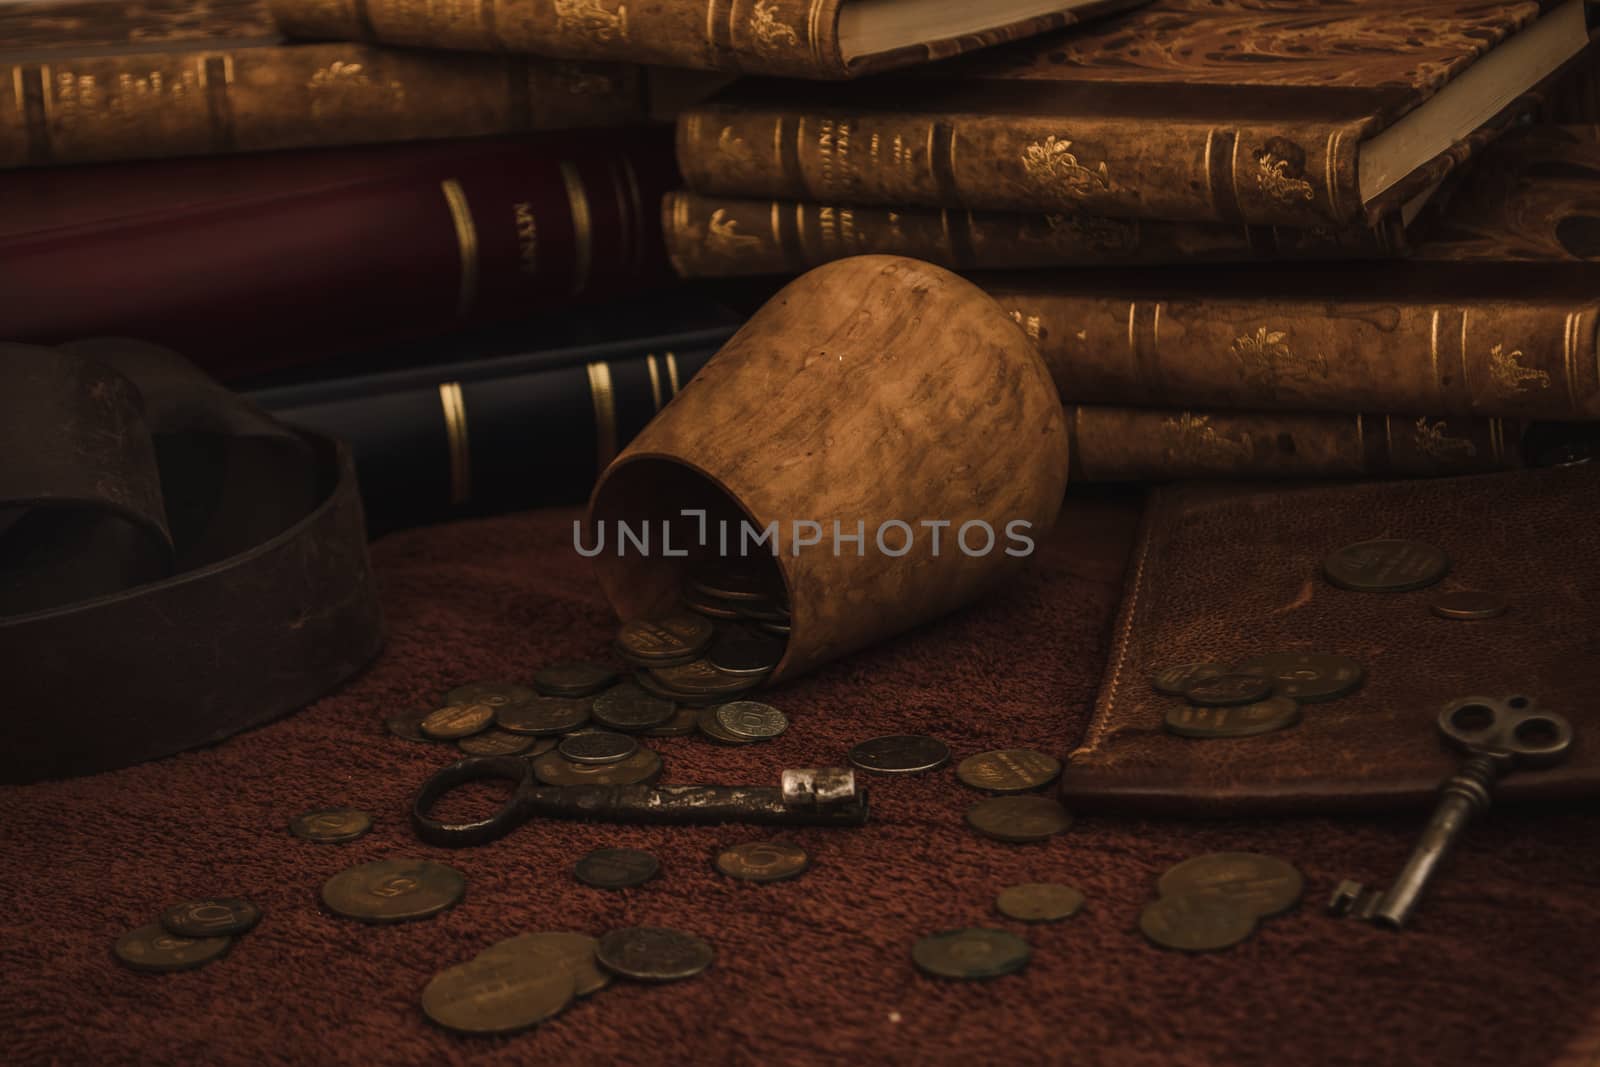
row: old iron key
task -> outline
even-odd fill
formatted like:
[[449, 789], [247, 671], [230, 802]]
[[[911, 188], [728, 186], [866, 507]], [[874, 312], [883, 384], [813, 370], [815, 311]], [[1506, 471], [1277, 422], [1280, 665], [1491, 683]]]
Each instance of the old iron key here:
[[1452, 702], [1441, 711], [1437, 727], [1447, 742], [1468, 754], [1456, 773], [1443, 783], [1439, 803], [1399, 876], [1387, 892], [1368, 891], [1359, 883], [1346, 880], [1336, 888], [1327, 909], [1334, 914], [1355, 916], [1394, 929], [1402, 928], [1418, 903], [1428, 883], [1474, 814], [1490, 806], [1495, 779], [1513, 769], [1549, 766], [1564, 760], [1572, 744], [1573, 730], [1565, 716], [1537, 708], [1532, 698], [1520, 695], [1499, 699], [1472, 696]]

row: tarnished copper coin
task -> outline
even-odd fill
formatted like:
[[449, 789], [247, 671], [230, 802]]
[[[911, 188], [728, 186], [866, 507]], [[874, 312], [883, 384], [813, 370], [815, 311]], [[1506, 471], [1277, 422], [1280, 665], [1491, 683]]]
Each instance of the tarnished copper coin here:
[[778, 665], [785, 652], [785, 642], [777, 637], [758, 633], [739, 627], [733, 627], [719, 634], [704, 657], [716, 670], [735, 675], [765, 675]]
[[1302, 876], [1294, 866], [1279, 858], [1255, 853], [1224, 852], [1198, 856], [1177, 864], [1162, 875], [1157, 888], [1162, 896], [1185, 896], [1208, 895], [1225, 897], [1241, 905], [1254, 917], [1268, 917], [1289, 910], [1300, 900], [1303, 884]]
[[699, 715], [703, 709], [695, 706], [681, 706], [676, 709], [672, 718], [657, 726], [644, 731], [642, 736], [654, 737], [685, 736], [697, 732]]
[[600, 765], [620, 763], [639, 750], [638, 742], [630, 736], [613, 731], [590, 730], [570, 735], [562, 739], [557, 746], [557, 752], [565, 759], [578, 764]]
[[533, 689], [519, 683], [504, 681], [479, 681], [453, 688], [445, 694], [444, 704], [487, 704], [494, 708], [529, 699], [537, 695]]
[[1016, 973], [1026, 966], [1031, 956], [1031, 949], [1025, 941], [1008, 931], [980, 928], [966, 928], [946, 931], [926, 936], [918, 940], [913, 947], [912, 958], [917, 967], [924, 972], [937, 977], [970, 980], [989, 979]]
[[685, 661], [695, 659], [708, 648], [715, 634], [714, 626], [705, 617], [689, 614], [677, 614], [656, 620], [636, 619], [623, 624], [616, 639], [617, 651], [636, 665], [649, 666], [667, 661]]
[[1232, 947], [1249, 937], [1256, 927], [1256, 916], [1239, 901], [1215, 894], [1185, 894], [1162, 897], [1148, 904], [1142, 911], [1139, 924], [1142, 933], [1153, 943], [1164, 948], [1193, 952], [1215, 951]]
[[1072, 820], [1066, 809], [1053, 798], [1042, 796], [996, 796], [977, 802], [967, 811], [966, 820], [975, 831], [996, 840], [1012, 843], [1026, 843], [1044, 840], [1069, 828]]
[[851, 764], [866, 771], [883, 774], [909, 774], [933, 770], [945, 765], [951, 756], [948, 746], [938, 739], [923, 735], [888, 735], [867, 740], [850, 749], [848, 759]]
[[195, 969], [223, 956], [233, 944], [233, 937], [221, 936], [192, 938], [173, 935], [159, 923], [151, 923], [130, 931], [119, 938], [114, 945], [114, 954], [118, 960], [131, 969], [151, 973], [165, 973]]
[[1508, 609], [1507, 600], [1498, 594], [1474, 590], [1461, 590], [1441, 594], [1432, 602], [1431, 609], [1436, 616], [1448, 619], [1476, 621], [1494, 618], [1504, 614]]
[[640, 747], [633, 755], [619, 762], [603, 764], [580, 764], [567, 760], [557, 751], [549, 752], [532, 760], [532, 768], [536, 777], [542, 784], [554, 786], [583, 785], [601, 785], [614, 786], [652, 783], [659, 777], [662, 767], [660, 756], [652, 750]]
[[760, 882], [773, 882], [794, 878], [809, 868], [809, 858], [803, 850], [793, 844], [778, 842], [748, 842], [732, 846], [719, 852], [715, 861], [717, 869], [730, 877], [742, 880]]
[[249, 901], [237, 898], [209, 898], [200, 900], [186, 901], [168, 907], [160, 916], [160, 923], [170, 934], [185, 938], [223, 937], [246, 933], [256, 925], [261, 916], [260, 909]]
[[697, 713], [696, 725], [700, 733], [707, 738], [722, 744], [735, 745], [744, 745], [758, 743], [757, 739], [744, 737], [729, 732], [722, 726], [717, 714], [719, 706], [711, 705], [700, 708]]
[[667, 691], [691, 694], [702, 694], [729, 697], [755, 687], [765, 674], [732, 674], [718, 669], [703, 658], [687, 664], [669, 667], [652, 668], [645, 673]]
[[427, 736], [420, 731], [420, 723], [436, 709], [430, 708], [415, 708], [399, 712], [386, 718], [384, 724], [387, 730], [393, 735], [409, 741], [428, 743], [435, 743], [436, 739]]
[[1056, 922], [1075, 915], [1081, 908], [1085, 899], [1082, 892], [1070, 886], [1053, 883], [1025, 883], [1007, 887], [997, 896], [996, 907], [1006, 917], [1025, 922]]
[[595, 958], [597, 939], [584, 934], [564, 931], [541, 931], [521, 934], [493, 944], [479, 954], [478, 958], [521, 957], [538, 960], [543, 968], [567, 970], [575, 977], [577, 997], [585, 997], [608, 986], [613, 979], [610, 973], [600, 968]]
[[1171, 666], [1154, 671], [1150, 679], [1153, 688], [1167, 695], [1183, 696], [1188, 686], [1200, 680], [1230, 673], [1230, 668], [1223, 664], [1212, 662], [1195, 662]]
[[456, 743], [458, 750], [467, 755], [485, 756], [526, 755], [540, 742], [537, 737], [510, 732], [496, 725], [480, 733], [459, 739]]
[[1228, 673], [1194, 680], [1184, 691], [1184, 698], [1197, 705], [1218, 707], [1253, 703], [1264, 699], [1273, 693], [1273, 685], [1271, 681], [1258, 675], [1245, 673]]
[[709, 618], [731, 620], [740, 618], [739, 612], [730, 606], [730, 602], [689, 590], [685, 595], [684, 608]]
[[546, 666], [533, 677], [534, 689], [547, 696], [572, 698], [590, 696], [603, 690], [615, 683], [618, 677], [617, 669], [604, 664], [589, 662], [570, 662]]
[[1274, 695], [1290, 697], [1302, 704], [1324, 702], [1347, 695], [1360, 687], [1364, 680], [1364, 669], [1358, 661], [1346, 656], [1318, 653], [1299, 653], [1283, 652], [1256, 657], [1243, 661], [1237, 668], [1241, 673], [1259, 675], [1269, 680]]
[[726, 601], [770, 599], [782, 593], [782, 581], [775, 558], [769, 557], [728, 557], [709, 562], [696, 567], [689, 577], [688, 590], [703, 596]]
[[1179, 736], [1200, 739], [1251, 737], [1284, 729], [1300, 723], [1302, 715], [1299, 702], [1284, 696], [1273, 696], [1251, 704], [1215, 707], [1174, 706], [1167, 711], [1163, 721], [1167, 731]]
[[371, 829], [372, 821], [368, 813], [354, 809], [342, 808], [312, 811], [295, 817], [289, 822], [289, 829], [292, 834], [305, 840], [321, 843], [341, 843], [358, 839]]
[[419, 729], [422, 734], [435, 740], [454, 740], [484, 731], [495, 722], [496, 709], [487, 703], [473, 703], [471, 704], [447, 705], [435, 710], [420, 721]]
[[571, 970], [548, 966], [535, 957], [520, 955], [480, 955], [476, 958], [441, 971], [425, 986], [420, 1000], [423, 1011], [432, 1022], [453, 1032], [470, 1035], [504, 1035], [524, 1030], [556, 1015], [573, 1000], [577, 983]]
[[575, 877], [581, 882], [592, 887], [615, 890], [636, 887], [655, 877], [659, 870], [659, 861], [649, 853], [629, 848], [604, 848], [592, 851], [579, 859], [574, 869]]
[[1441, 549], [1421, 541], [1394, 539], [1379, 539], [1351, 544], [1337, 550], [1325, 558], [1322, 571], [1332, 584], [1348, 590], [1366, 592], [1402, 592], [1424, 588], [1439, 582], [1450, 570], [1450, 559]]
[[426, 918], [454, 906], [464, 897], [465, 879], [459, 871], [444, 864], [416, 858], [391, 858], [357, 865], [335, 874], [324, 883], [321, 894], [324, 904], [335, 913], [371, 924], [389, 924]]
[[500, 727], [512, 733], [550, 736], [568, 733], [579, 728], [590, 720], [592, 701], [587, 699], [539, 696], [503, 706], [496, 710], [495, 719]]
[[974, 788], [996, 793], [1020, 793], [1040, 788], [1049, 784], [1057, 778], [1061, 771], [1061, 762], [1050, 756], [1030, 749], [1014, 748], [983, 752], [966, 758], [958, 764], [956, 774], [962, 782]]
[[631, 680], [625, 680], [593, 698], [592, 717], [602, 725], [625, 732], [636, 732], [654, 729], [672, 720], [677, 711], [676, 703], [648, 692]]
[[715, 708], [717, 721], [724, 731], [742, 739], [761, 741], [778, 737], [788, 729], [789, 721], [782, 711], [770, 705], [755, 701], [741, 700], [720, 705]]
[[596, 956], [601, 966], [617, 975], [642, 981], [665, 982], [689, 978], [706, 970], [714, 960], [714, 951], [711, 945], [695, 935], [680, 930], [652, 927], [633, 927], [610, 931], [599, 939]]

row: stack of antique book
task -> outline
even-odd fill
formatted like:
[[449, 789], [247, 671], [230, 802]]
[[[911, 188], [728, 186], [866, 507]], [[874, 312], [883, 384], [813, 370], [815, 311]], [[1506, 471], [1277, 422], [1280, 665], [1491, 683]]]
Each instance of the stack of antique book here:
[[[924, 258], [969, 275], [1007, 308], [1050, 365], [1070, 417], [1076, 479], [1449, 474], [1574, 457], [1575, 423], [1600, 418], [1600, 302], [1576, 265], [1600, 249], [1600, 148], [1588, 62], [1583, 0], [1495, 5], [1448, 0], [985, 0], [487, 0], [475, 4], [384, 0], [0, 0], [0, 340], [45, 343], [112, 333], [166, 343], [288, 417], [351, 439], [378, 526], [579, 498], [605, 464], [737, 327], [731, 277], [782, 278], [843, 255], [889, 253]], [[1547, 121], [1561, 98], [1569, 124]]]

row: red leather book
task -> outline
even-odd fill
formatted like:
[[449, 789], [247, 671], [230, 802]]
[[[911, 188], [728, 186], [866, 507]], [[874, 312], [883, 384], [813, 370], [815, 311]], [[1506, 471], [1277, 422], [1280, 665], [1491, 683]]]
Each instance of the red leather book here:
[[676, 181], [669, 130], [641, 128], [0, 173], [0, 339], [48, 343], [95, 335], [133, 336], [169, 345], [224, 379], [497, 320], [588, 297], [617, 297], [668, 277], [657, 216], [662, 193]]

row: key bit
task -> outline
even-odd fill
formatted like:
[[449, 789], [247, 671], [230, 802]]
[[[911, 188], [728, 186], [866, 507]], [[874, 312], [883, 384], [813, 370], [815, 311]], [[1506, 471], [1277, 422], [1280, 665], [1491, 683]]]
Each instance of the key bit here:
[[1327, 909], [1330, 914], [1342, 917], [1351, 917], [1364, 920], [1371, 920], [1383, 895], [1382, 891], [1374, 889], [1367, 889], [1363, 884], [1353, 880], [1345, 880], [1336, 887], [1329, 901]]

